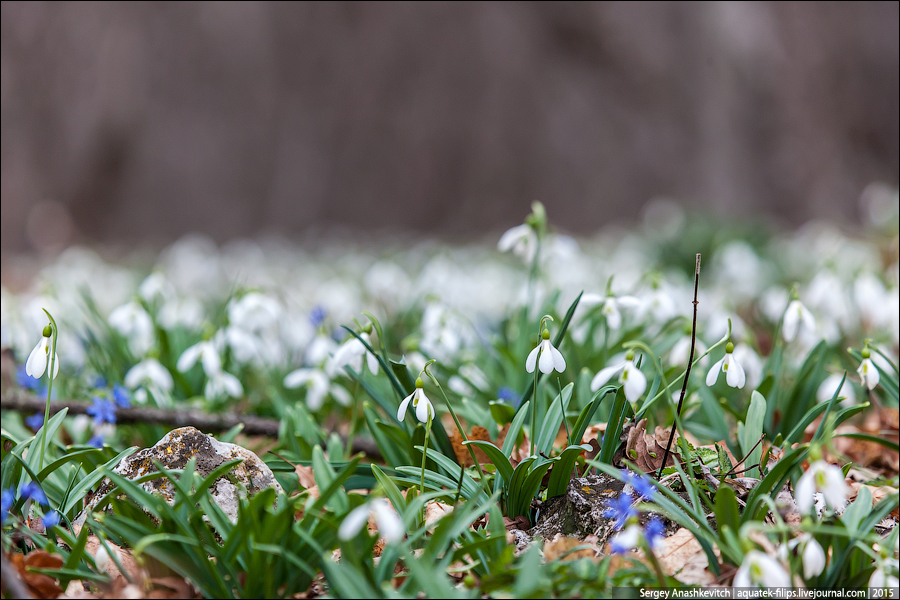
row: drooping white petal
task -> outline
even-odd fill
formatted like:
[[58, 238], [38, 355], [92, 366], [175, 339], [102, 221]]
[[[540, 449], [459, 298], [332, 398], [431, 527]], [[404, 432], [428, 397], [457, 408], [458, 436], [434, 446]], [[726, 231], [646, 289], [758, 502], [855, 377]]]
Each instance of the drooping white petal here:
[[415, 403], [416, 409], [416, 416], [419, 421], [423, 423], [428, 423], [429, 418], [434, 419], [434, 409], [430, 401], [421, 390], [416, 390], [419, 392], [417, 402]]
[[822, 547], [815, 539], [810, 536], [806, 542], [801, 556], [804, 574], [804, 578], [808, 580], [820, 574], [824, 571], [826, 564], [826, 556]]
[[713, 386], [716, 382], [724, 364], [727, 357], [727, 355], [712, 366], [709, 371], [706, 378], [706, 383], [708, 387]]
[[48, 356], [47, 343], [48, 338], [42, 337], [30, 354], [26, 362], [26, 373], [33, 378], [38, 379], [42, 376], [47, 367], [47, 360]]
[[527, 237], [531, 229], [530, 225], [523, 224], [511, 228], [504, 233], [498, 242], [497, 247], [499, 251], [504, 252], [511, 250], [517, 242], [523, 238]]
[[540, 343], [529, 354], [526, 360], [526, 372], [530, 373], [534, 372], [536, 364], [538, 353], [540, 349]]
[[397, 417], [398, 421], [403, 421], [405, 417], [409, 404], [412, 399], [415, 392], [405, 398], [401, 403], [398, 410]]
[[641, 528], [637, 525], [631, 525], [615, 535], [610, 541], [610, 547], [614, 553], [626, 553], [633, 549], [637, 546], [641, 536]]
[[352, 399], [348, 391], [343, 387], [337, 384], [332, 384], [329, 389], [332, 396], [337, 402], [343, 406], [348, 406], [352, 403]]
[[372, 504], [372, 508], [380, 535], [389, 543], [402, 541], [404, 535], [404, 531], [402, 522], [396, 512], [388, 505], [386, 500], [375, 500]]
[[770, 587], [791, 587], [791, 581], [789, 575], [778, 561], [764, 553], [756, 550], [752, 550], [746, 554], [742, 563], [736, 574], [732, 586], [737, 587], [751, 587], [755, 586]]
[[790, 302], [784, 316], [782, 328], [784, 339], [789, 342], [793, 341], [797, 334], [800, 320], [800, 310], [797, 305], [802, 306], [798, 300]]
[[350, 511], [344, 519], [338, 529], [338, 536], [340, 540], [347, 541], [352, 540], [367, 523], [370, 511], [368, 504], [364, 504]]
[[631, 362], [626, 362], [623, 372], [622, 377], [624, 385], [626, 399], [633, 404], [642, 396], [646, 388], [647, 384], [645, 375]]
[[551, 345], [551, 352], [553, 359], [553, 366], [555, 370], [561, 373], [565, 371], [566, 367], [566, 363], [564, 358], [560, 351]]
[[285, 376], [283, 383], [284, 387], [291, 389], [298, 388], [312, 380], [314, 377], [314, 369], [301, 368], [294, 371]]
[[814, 502], [815, 486], [814, 478], [815, 474], [811, 468], [799, 478], [795, 490], [795, 500], [797, 505], [798, 511], [801, 515], [807, 515], [813, 506]]
[[726, 373], [726, 383], [730, 386], [738, 389], [743, 388], [746, 382], [746, 377], [743, 369], [739, 363], [734, 359], [733, 354], [726, 354], [726, 362], [727, 366]]
[[880, 374], [877, 368], [874, 364], [871, 358], [865, 358], [861, 363], [857, 370], [857, 372], [861, 379], [863, 386], [870, 390], [874, 389], [880, 382]]
[[379, 363], [377, 357], [371, 353], [367, 352], [366, 355], [366, 363], [369, 370], [373, 375], [377, 375], [379, 371]]
[[545, 340], [540, 344], [541, 350], [539, 360], [539, 367], [541, 372], [545, 374], [550, 374], [553, 370], [554, 361], [552, 353], [553, 348], [549, 341], [550, 340]]
[[607, 367], [598, 372], [592, 380], [590, 387], [592, 391], [596, 391], [620, 371], [624, 369], [626, 362]]
[[191, 346], [184, 351], [177, 361], [176, 368], [181, 372], [185, 372], [191, 369], [195, 365], [203, 350], [203, 342]]
[[847, 502], [847, 495], [848, 491], [843, 472], [840, 468], [834, 465], [824, 465], [821, 470], [823, 474], [824, 485], [820, 486], [817, 479], [817, 486], [824, 496], [827, 504], [834, 510], [839, 511], [843, 510]]
[[612, 330], [617, 330], [620, 328], [622, 319], [621, 314], [618, 309], [614, 298], [609, 297], [603, 306], [602, 313], [606, 316], [608, 328]]

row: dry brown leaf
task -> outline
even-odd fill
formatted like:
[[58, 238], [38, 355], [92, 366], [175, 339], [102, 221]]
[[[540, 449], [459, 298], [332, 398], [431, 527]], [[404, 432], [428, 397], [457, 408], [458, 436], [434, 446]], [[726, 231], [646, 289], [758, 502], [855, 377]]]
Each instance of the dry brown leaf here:
[[194, 591], [193, 586], [181, 577], [169, 576], [167, 577], [153, 578], [151, 581], [155, 589], [149, 593], [148, 598], [170, 599], [181, 598], [193, 598], [198, 597]]
[[659, 561], [664, 571], [686, 585], [706, 585], [713, 581], [714, 575], [708, 571], [708, 559], [700, 544], [693, 535], [686, 528], [680, 528], [673, 535], [663, 539], [656, 554]]
[[[138, 565], [130, 552], [107, 540], [108, 549], [114, 553], [117, 559], [121, 562], [123, 567], [134, 581], [138, 582], [143, 581], [146, 574]], [[85, 551], [94, 558], [101, 546], [100, 541], [96, 536], [89, 536], [85, 545]], [[106, 567], [106, 571], [110, 576], [114, 580], [122, 575], [119, 570], [111, 555]]]
[[[449, 436], [458, 462], [468, 467], [474, 465], [469, 449], [464, 443], [462, 436], [458, 430], [452, 430]], [[471, 432], [466, 436], [469, 441], [484, 441], [491, 442], [490, 437], [487, 429], [480, 426], [473, 426]], [[490, 462], [485, 454], [480, 448], [472, 447], [479, 463], [486, 463]]]
[[544, 544], [543, 551], [545, 561], [550, 562], [562, 558], [562, 560], [575, 560], [581, 558], [589, 558], [598, 560], [599, 549], [594, 541], [594, 548], [583, 548], [573, 552], [571, 551], [576, 547], [591, 544], [586, 540], [582, 541], [575, 538], [556, 534], [552, 540]]
[[297, 475], [301, 486], [308, 489], [316, 486], [317, 485], [315, 480], [313, 470], [311, 466], [297, 465], [295, 467], [295, 472]]
[[[623, 437], [625, 442], [624, 453], [621, 448], [617, 454], [620, 459], [625, 458], [635, 463], [638, 468], [645, 472], [649, 472], [658, 470], [662, 462], [670, 432], [659, 426], [653, 436], [646, 433], [647, 418], [623, 428]], [[667, 463], [675, 465], [675, 456], [678, 452], [675, 438]]]
[[37, 598], [55, 598], [63, 592], [56, 579], [50, 576], [28, 570], [29, 568], [36, 569], [60, 569], [64, 562], [60, 555], [48, 553], [44, 550], [34, 550], [26, 556], [19, 553], [14, 553], [9, 557], [10, 561], [17, 570], [23, 581]]
[[896, 493], [897, 489], [890, 486], [885, 486], [875, 487], [847, 479], [846, 482], [853, 491], [851, 495], [847, 499], [852, 502], [856, 497], [860, 489], [864, 487], [869, 489], [873, 498], [873, 505], [878, 503], [883, 499], [891, 495]]
[[439, 520], [453, 511], [453, 507], [449, 505], [435, 501], [430, 501], [425, 508], [425, 527], [430, 530]]

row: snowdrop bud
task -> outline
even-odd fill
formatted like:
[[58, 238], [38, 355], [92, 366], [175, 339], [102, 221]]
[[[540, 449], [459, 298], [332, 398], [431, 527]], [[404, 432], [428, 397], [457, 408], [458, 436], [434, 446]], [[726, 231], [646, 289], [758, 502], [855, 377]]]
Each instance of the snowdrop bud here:
[[109, 563], [110, 557], [107, 550], [105, 546], [101, 545], [97, 551], [94, 558], [96, 567], [99, 572], [105, 572]]

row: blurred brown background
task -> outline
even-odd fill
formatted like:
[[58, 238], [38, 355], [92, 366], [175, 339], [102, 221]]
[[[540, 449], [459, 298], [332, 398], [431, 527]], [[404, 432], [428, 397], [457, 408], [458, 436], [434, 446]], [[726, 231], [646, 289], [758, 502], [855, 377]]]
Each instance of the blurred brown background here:
[[591, 233], [609, 221], [633, 218], [648, 199], [662, 195], [730, 215], [769, 214], [791, 224], [813, 217], [858, 220], [860, 191], [873, 180], [898, 183], [898, 3], [430, 3], [426, 4], [140, 3], [2, 3], [2, 249], [13, 253], [63, 241], [163, 243], [189, 231], [204, 231], [219, 239], [276, 232], [293, 236], [338, 224], [368, 232], [405, 229], [460, 237], [520, 223], [535, 198], [545, 202], [553, 222], [573, 232]]

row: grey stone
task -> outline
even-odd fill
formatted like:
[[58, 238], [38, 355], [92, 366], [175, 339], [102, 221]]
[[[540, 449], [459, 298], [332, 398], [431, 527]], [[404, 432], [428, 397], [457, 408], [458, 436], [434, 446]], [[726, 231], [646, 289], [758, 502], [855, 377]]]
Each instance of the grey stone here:
[[[250, 497], [267, 488], [274, 488], [279, 492], [283, 491], [269, 467], [254, 453], [236, 444], [220, 442], [192, 427], [183, 427], [171, 431], [152, 447], [140, 450], [123, 459], [113, 471], [131, 480], [157, 470], [152, 462], [157, 461], [167, 469], [183, 469], [191, 458], [196, 458], [196, 473], [205, 477], [222, 464], [234, 459], [242, 459], [242, 462], [217, 479], [208, 490], [214, 500], [232, 521], [236, 522], [240, 498]], [[85, 508], [74, 521], [77, 526], [83, 525], [87, 515], [113, 487], [109, 479], [104, 479], [97, 490], [86, 498]], [[140, 484], [142, 488], [151, 493], [162, 497], [170, 504], [174, 503], [174, 487], [167, 478], [162, 477]]]

